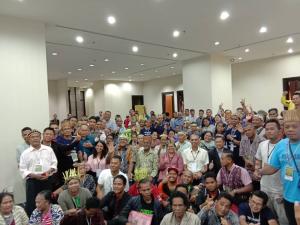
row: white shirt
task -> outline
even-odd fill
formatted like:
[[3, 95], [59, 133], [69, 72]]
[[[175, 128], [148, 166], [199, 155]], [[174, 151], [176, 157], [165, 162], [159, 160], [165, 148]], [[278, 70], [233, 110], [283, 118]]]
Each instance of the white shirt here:
[[57, 169], [57, 159], [53, 150], [50, 146], [41, 145], [40, 149], [35, 149], [31, 146], [28, 148], [21, 154], [19, 168], [22, 178], [26, 178], [29, 174], [40, 174], [44, 173], [48, 171], [52, 168], [56, 171]]
[[193, 148], [189, 148], [185, 150], [184, 151], [182, 154], [184, 164], [187, 165], [187, 169], [194, 173], [199, 172], [202, 170], [205, 165], [209, 164], [209, 160], [208, 153], [207, 151], [199, 147], [198, 148], [195, 152], [191, 149]]
[[[105, 195], [111, 191], [113, 190], [113, 178], [114, 178], [112, 174], [110, 169], [104, 169], [100, 174], [98, 180], [98, 184], [102, 186], [103, 186], [104, 195]], [[119, 171], [118, 175], [122, 175], [126, 178], [127, 182], [126, 181], [125, 191], [128, 191], [129, 189], [129, 183], [127, 175], [120, 171]]]
[[[275, 174], [271, 175], [266, 175], [262, 176], [260, 183], [261, 185], [261, 190], [264, 191], [270, 192], [282, 195], [283, 189], [280, 177], [280, 171], [277, 171]], [[275, 144], [271, 144], [269, 140], [265, 140], [267, 141], [264, 141], [259, 144], [255, 158], [261, 161], [262, 161], [262, 167], [264, 167], [264, 164], [268, 163], [268, 159], [269, 159], [275, 146]]]

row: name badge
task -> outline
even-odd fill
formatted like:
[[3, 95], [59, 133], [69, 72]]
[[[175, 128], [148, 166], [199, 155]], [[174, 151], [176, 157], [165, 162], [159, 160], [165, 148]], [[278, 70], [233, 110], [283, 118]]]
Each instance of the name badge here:
[[293, 181], [293, 175], [294, 171], [292, 167], [286, 167], [285, 171], [285, 175], [284, 179], [289, 181]]
[[78, 157], [76, 151], [71, 151], [71, 155], [73, 162], [78, 162]]
[[35, 173], [42, 173], [43, 171], [43, 166], [40, 164], [36, 164], [34, 170]]

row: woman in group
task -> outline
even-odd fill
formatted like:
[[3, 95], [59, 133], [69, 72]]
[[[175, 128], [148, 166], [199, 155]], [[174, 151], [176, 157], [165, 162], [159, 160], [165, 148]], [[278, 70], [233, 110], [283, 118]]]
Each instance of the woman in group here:
[[59, 225], [64, 216], [64, 214], [60, 206], [56, 204], [51, 204], [51, 192], [47, 190], [44, 190], [37, 194], [35, 201], [36, 203], [36, 208], [33, 212], [31, 216], [29, 221], [29, 225]]
[[101, 206], [104, 216], [105, 220], [106, 220], [108, 225], [109, 225], [111, 220], [115, 217], [118, 216], [122, 209], [124, 208], [131, 197], [125, 190], [126, 185], [127, 181], [125, 177], [122, 175], [118, 175], [114, 177], [113, 182], [113, 191], [110, 192], [105, 195], [101, 202]]
[[102, 170], [107, 169], [109, 165], [108, 166], [108, 161], [106, 157], [108, 152], [108, 148], [105, 142], [104, 142], [100, 140], [100, 141], [96, 143], [95, 149], [93, 150], [93, 154], [88, 157], [87, 166], [88, 170], [89, 170], [96, 176], [94, 177], [98, 177]]
[[28, 218], [26, 213], [22, 207], [14, 205], [14, 196], [10, 193], [6, 192], [2, 192], [1, 194], [0, 192], [0, 224], [3, 225], [27, 225], [28, 223]]
[[210, 120], [207, 118], [203, 118], [202, 123], [202, 131], [201, 129], [202, 134], [207, 131], [211, 131], [213, 134], [215, 131], [215, 126], [212, 124], [210, 124]]
[[206, 151], [213, 150], [215, 147], [215, 143], [213, 139], [213, 133], [211, 131], [207, 131], [203, 133], [203, 140], [201, 140], [200, 144], [201, 148], [208, 150]]
[[215, 136], [218, 135], [224, 135], [226, 128], [226, 124], [222, 122], [218, 122], [217, 124], [216, 122]]
[[93, 176], [89, 174], [87, 174], [86, 164], [85, 163], [81, 163], [77, 165], [78, 167], [78, 174], [80, 178], [80, 186], [89, 190], [93, 196], [95, 194], [96, 186], [95, 180]]
[[176, 152], [176, 148], [174, 142], [170, 142], [167, 146], [167, 152], [160, 156], [159, 163], [159, 175], [158, 182], [162, 181], [166, 176], [167, 173], [167, 169], [170, 167], [174, 167], [178, 169], [178, 175], [180, 176], [184, 168], [183, 161], [181, 154], [180, 154]]
[[73, 170], [71, 169], [65, 173], [65, 184], [67, 185], [67, 189], [60, 193], [58, 198], [58, 202], [65, 214], [71, 215], [75, 215], [78, 211], [80, 209], [84, 208], [86, 203], [86, 200], [92, 196], [91, 192], [88, 189], [80, 187], [80, 178], [75, 169]]

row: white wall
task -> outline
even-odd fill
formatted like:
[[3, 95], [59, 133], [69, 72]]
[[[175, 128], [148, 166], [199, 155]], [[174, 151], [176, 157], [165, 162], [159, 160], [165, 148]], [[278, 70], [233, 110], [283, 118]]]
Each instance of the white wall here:
[[280, 102], [280, 98], [282, 94], [283, 88], [282, 78], [293, 77], [300, 76], [300, 54], [297, 55], [292, 55], [247, 62], [232, 65], [232, 74], [233, 102], [234, 108], [238, 107], [240, 99], [245, 97], [247, 102], [252, 105], [254, 110], [258, 110], [262, 109], [266, 110], [272, 107], [276, 107], [282, 111], [283, 107]]
[[177, 110], [177, 96], [176, 91], [181, 90], [183, 90], [182, 80], [182, 76], [180, 75], [175, 75], [177, 76], [173, 76], [165, 78], [156, 79], [145, 82], [144, 83], [143, 91], [144, 95], [144, 103], [147, 109], [148, 114], [151, 110], [153, 110], [158, 113], [162, 113], [162, 97], [161, 93], [163, 92], [167, 92], [174, 91], [174, 108], [176, 112]]
[[61, 121], [67, 117], [68, 111], [68, 89], [67, 80], [63, 79], [65, 80], [48, 80], [48, 85], [49, 105], [49, 119], [52, 119], [53, 114], [56, 113], [58, 117], [59, 120]]
[[24, 200], [24, 189], [17, 188], [23, 185], [16, 185], [20, 180], [19, 173], [17, 167], [15, 151], [17, 145], [23, 142], [20, 131], [23, 127], [28, 126], [41, 130], [48, 125], [49, 111], [49, 106], [47, 80], [46, 48], [45, 43], [45, 27], [43, 23], [29, 21], [21, 19], [0, 16], [0, 87], [0, 103], [1, 107], [0, 114], [0, 122], [3, 129], [0, 130], [0, 172], [0, 190], [7, 189], [15, 192], [16, 202]]

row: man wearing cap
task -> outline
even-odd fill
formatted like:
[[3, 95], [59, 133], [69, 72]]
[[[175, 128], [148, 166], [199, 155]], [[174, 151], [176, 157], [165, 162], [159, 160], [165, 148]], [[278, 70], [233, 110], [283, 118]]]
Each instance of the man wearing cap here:
[[294, 206], [295, 202], [300, 202], [300, 150], [299, 152], [300, 144], [300, 110], [289, 110], [283, 112], [284, 126], [284, 130], [287, 137], [288, 138], [284, 139], [277, 143], [268, 162], [270, 164], [266, 164], [260, 172], [261, 175], [270, 175], [275, 174], [279, 169], [281, 174], [281, 179], [283, 186], [283, 195], [285, 211], [290, 225], [296, 225]]
[[175, 145], [176, 145], [176, 148], [178, 152], [179, 153], [181, 154], [183, 152], [187, 149], [191, 148], [191, 144], [190, 142], [186, 140], [186, 134], [183, 132], [178, 132], [178, 140]]
[[46, 146], [41, 144], [41, 134], [38, 130], [33, 130], [28, 134], [29, 138], [30, 147], [21, 154], [19, 168], [22, 178], [26, 180], [26, 211], [28, 215], [32, 215], [31, 214], [35, 208], [35, 198], [38, 193], [43, 190], [52, 190], [52, 176], [57, 170], [57, 159], [54, 152], [51, 147]]
[[175, 190], [177, 183], [178, 174], [179, 172], [177, 168], [173, 167], [169, 167], [167, 170], [167, 177], [159, 183], [158, 188], [159, 193], [162, 200], [161, 201], [162, 204], [165, 208], [168, 204], [169, 206], [169, 198]]
[[193, 176], [194, 184], [199, 184], [201, 178], [203, 173], [207, 172], [207, 167], [209, 163], [209, 159], [208, 152], [205, 150], [199, 147], [200, 141], [200, 137], [194, 134], [193, 134], [190, 139], [192, 147], [187, 149], [182, 153], [182, 155], [185, 169], [189, 170], [193, 172]]
[[262, 138], [266, 137], [265, 136], [264, 120], [262, 115], [258, 114], [256, 114], [255, 116], [254, 114], [252, 121], [253, 125], [256, 130], [256, 134]]

